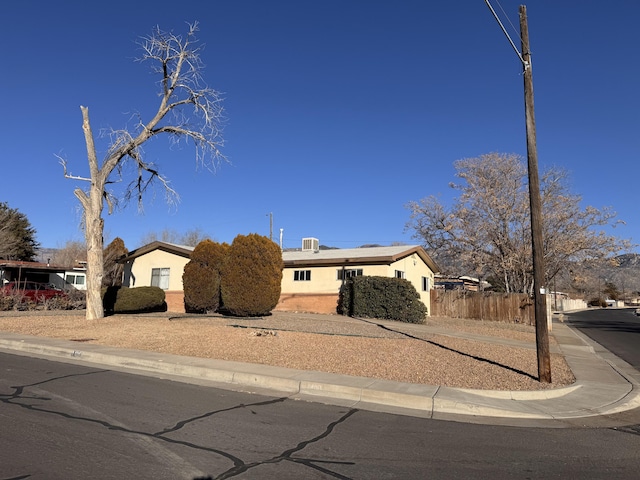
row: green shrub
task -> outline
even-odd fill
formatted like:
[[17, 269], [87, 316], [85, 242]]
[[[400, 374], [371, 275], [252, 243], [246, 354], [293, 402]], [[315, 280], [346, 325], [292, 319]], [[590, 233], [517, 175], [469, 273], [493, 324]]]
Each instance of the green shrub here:
[[197, 245], [191, 255], [191, 259], [185, 267], [183, 275], [183, 283], [185, 310], [190, 313], [204, 313], [217, 311], [221, 305], [220, 279], [222, 267], [228, 254], [229, 245], [225, 243], [220, 244], [207, 239]]
[[280, 299], [283, 264], [281, 251], [277, 244], [266, 237], [255, 234], [239, 235], [234, 239], [229, 249], [227, 259], [223, 267], [221, 279], [221, 288], [224, 311], [232, 315], [241, 316], [259, 316], [269, 314], [277, 304]]
[[126, 313], [139, 313], [161, 311], [166, 311], [167, 307], [165, 300], [165, 293], [160, 287], [139, 287], [131, 288], [125, 287], [113, 286], [102, 289], [103, 305], [105, 310], [105, 314]]
[[375, 276], [359, 276], [348, 278], [342, 286], [339, 294], [338, 313], [349, 316], [395, 320], [410, 323], [424, 323], [427, 312], [427, 308], [422, 302], [418, 293], [410, 282], [405, 279]]
[[183, 276], [184, 302], [186, 313], [203, 313], [214, 312], [218, 310], [220, 303], [220, 274], [215, 270], [192, 260], [185, 265]]

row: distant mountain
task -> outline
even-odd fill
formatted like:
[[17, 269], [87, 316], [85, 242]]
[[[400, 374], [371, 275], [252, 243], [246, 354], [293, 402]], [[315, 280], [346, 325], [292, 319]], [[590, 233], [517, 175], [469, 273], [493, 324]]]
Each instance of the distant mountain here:
[[54, 258], [55, 254], [58, 250], [59, 249], [51, 248], [41, 248], [36, 252], [36, 256], [34, 260], [38, 262], [47, 263], [52, 259]]
[[622, 255], [616, 257], [616, 259], [619, 263], [619, 266], [623, 268], [640, 268], [640, 254], [634, 253], [630, 253]]

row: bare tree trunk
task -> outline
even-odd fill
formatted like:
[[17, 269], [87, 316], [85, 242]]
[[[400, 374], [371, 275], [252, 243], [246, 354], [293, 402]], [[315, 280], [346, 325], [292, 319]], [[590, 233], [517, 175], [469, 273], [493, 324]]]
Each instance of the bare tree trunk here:
[[87, 275], [86, 320], [92, 320], [104, 318], [104, 310], [101, 295], [102, 280], [104, 271], [103, 256], [103, 228], [104, 222], [102, 218], [104, 185], [106, 180], [104, 173], [99, 168], [93, 137], [89, 120], [88, 107], [81, 107], [83, 118], [83, 127], [91, 176], [91, 185], [88, 196], [82, 189], [77, 189], [73, 192], [83, 205], [85, 236], [87, 251]]

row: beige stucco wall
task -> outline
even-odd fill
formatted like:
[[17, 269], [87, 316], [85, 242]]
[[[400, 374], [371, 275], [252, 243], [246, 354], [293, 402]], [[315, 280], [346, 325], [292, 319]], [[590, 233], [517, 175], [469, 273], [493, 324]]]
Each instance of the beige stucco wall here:
[[184, 266], [188, 263], [189, 259], [181, 256], [163, 251], [158, 249], [135, 258], [133, 262], [129, 262], [125, 264], [124, 281], [124, 285], [130, 287], [151, 286], [151, 276], [153, 268], [169, 268], [169, 291], [183, 291], [182, 277], [184, 270]]
[[[337, 272], [342, 267], [336, 266], [310, 267], [295, 266], [285, 268], [283, 272], [282, 287], [282, 298], [292, 297], [298, 294], [318, 294], [323, 295], [339, 293], [342, 281], [338, 279]], [[349, 264], [348, 269], [363, 269], [363, 275], [374, 276], [395, 277], [396, 270], [403, 271], [407, 280], [411, 282], [420, 296], [423, 303], [428, 307], [430, 306], [430, 296], [429, 289], [433, 286], [434, 274], [416, 253], [388, 265], [365, 265]], [[311, 281], [294, 281], [294, 274], [295, 270], [311, 270]], [[422, 277], [428, 277], [428, 291], [422, 291]]]

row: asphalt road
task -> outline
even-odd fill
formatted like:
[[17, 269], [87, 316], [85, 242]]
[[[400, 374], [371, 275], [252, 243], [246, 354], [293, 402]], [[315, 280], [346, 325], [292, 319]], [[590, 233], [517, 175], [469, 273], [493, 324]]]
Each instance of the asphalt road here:
[[414, 418], [235, 392], [94, 368], [0, 353], [0, 479], [52, 480], [145, 478], [162, 479], [227, 478], [258, 479], [425, 479], [466, 478], [483, 479], [532, 478], [637, 479], [640, 425], [614, 428], [528, 428], [478, 425]]
[[569, 324], [588, 336], [613, 353], [624, 360], [635, 368], [640, 370], [640, 318], [634, 314], [635, 308], [629, 309], [610, 309], [596, 309], [577, 312], [568, 314]]

